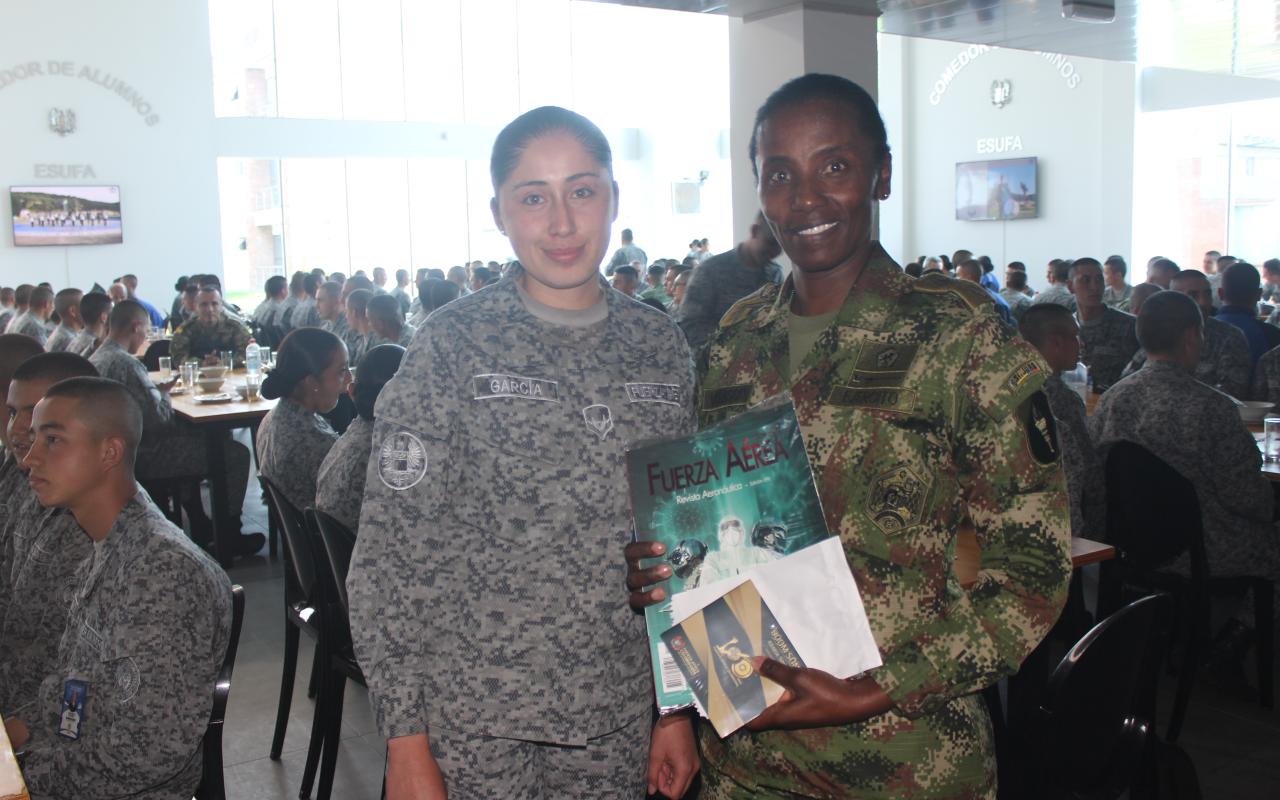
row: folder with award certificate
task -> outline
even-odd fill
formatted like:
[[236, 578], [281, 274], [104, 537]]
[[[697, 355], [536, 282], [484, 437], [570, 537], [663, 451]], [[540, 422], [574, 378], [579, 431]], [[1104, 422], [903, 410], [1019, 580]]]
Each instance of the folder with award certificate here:
[[[802, 664], [846, 679], [880, 665], [880, 657], [840, 541], [827, 529], [800, 428], [790, 398], [785, 395], [691, 435], [638, 443], [627, 449], [627, 457], [636, 539], [663, 542], [665, 555], [641, 563], [645, 568], [666, 562], [673, 573], [664, 585], [669, 599], [646, 609], [657, 704], [662, 714], [696, 705], [707, 716], [707, 701], [689, 683], [663, 634], [702, 611], [720, 602], [712, 616], [722, 620], [730, 592], [747, 582]], [[682, 641], [691, 641], [687, 625]], [[702, 663], [705, 670], [720, 662]]]

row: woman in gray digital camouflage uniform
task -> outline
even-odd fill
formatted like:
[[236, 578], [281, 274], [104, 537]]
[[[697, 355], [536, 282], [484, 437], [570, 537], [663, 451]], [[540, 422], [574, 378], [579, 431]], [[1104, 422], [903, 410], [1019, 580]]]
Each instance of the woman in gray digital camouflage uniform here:
[[618, 206], [609, 145], [595, 124], [564, 108], [544, 107], [521, 115], [498, 135], [492, 155], [493, 215], [520, 262], [501, 280], [432, 313], [410, 346], [401, 368], [379, 397], [359, 537], [348, 580], [353, 637], [380, 731], [388, 740], [387, 797], [400, 798], [640, 799], [648, 790], [679, 798], [698, 767], [689, 720], [679, 714], [652, 725], [652, 687], [643, 619], [629, 610], [622, 566], [614, 556], [631, 535], [624, 453], [626, 442], [694, 428], [692, 367], [685, 337], [666, 315], [608, 288], [599, 273]]

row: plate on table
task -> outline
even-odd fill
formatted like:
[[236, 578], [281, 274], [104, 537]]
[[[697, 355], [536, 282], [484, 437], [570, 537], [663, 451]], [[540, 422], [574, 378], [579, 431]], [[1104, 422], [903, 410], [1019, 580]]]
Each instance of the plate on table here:
[[205, 404], [211, 404], [231, 402], [236, 399], [233, 395], [222, 393], [215, 394], [195, 395], [193, 399], [198, 403]]

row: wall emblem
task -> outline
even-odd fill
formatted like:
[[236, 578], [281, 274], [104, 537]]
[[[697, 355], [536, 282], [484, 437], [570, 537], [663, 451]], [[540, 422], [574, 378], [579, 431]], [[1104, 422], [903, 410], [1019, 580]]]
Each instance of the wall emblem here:
[[1011, 102], [1011, 95], [1012, 89], [1011, 82], [1006, 79], [997, 79], [992, 82], [990, 90], [990, 96], [992, 104], [998, 108], [1002, 108]]

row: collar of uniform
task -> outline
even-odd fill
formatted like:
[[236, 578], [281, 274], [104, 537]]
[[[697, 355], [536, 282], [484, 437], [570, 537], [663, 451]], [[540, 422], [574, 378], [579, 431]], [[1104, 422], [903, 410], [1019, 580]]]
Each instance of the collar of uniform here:
[[123, 352], [127, 352], [126, 348], [114, 339], [108, 337], [104, 339], [99, 347], [99, 350], [106, 349], [115, 349]]
[[137, 520], [146, 514], [146, 508], [152, 502], [140, 487], [138, 492], [125, 503], [105, 538], [101, 541], [97, 556], [81, 590], [82, 598], [92, 593], [112, 555], [123, 546], [126, 540], [138, 534]]
[[[900, 296], [909, 289], [911, 279], [905, 275], [898, 264], [884, 251], [879, 242], [875, 241], [865, 267], [847, 296], [834, 324], [876, 330], [884, 322]], [[748, 325], [754, 329], [780, 323], [785, 326], [795, 289], [793, 273], [787, 276], [768, 312], [760, 315]]]

